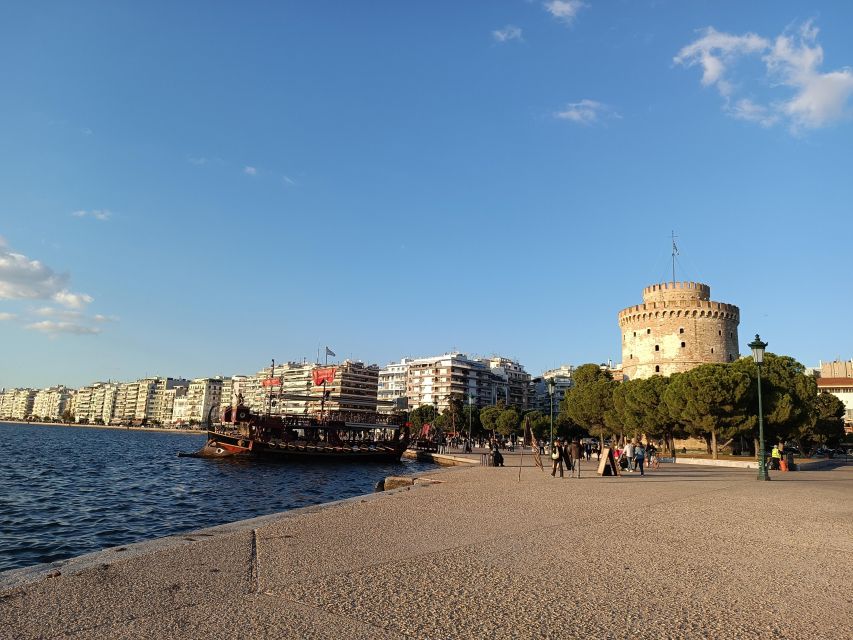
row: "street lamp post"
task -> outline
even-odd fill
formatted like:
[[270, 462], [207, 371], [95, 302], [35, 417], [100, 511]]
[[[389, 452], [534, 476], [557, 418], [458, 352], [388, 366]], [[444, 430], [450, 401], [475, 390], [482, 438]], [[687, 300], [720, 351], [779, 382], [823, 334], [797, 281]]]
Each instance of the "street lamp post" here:
[[758, 480], [770, 480], [767, 470], [766, 463], [766, 455], [763, 424], [762, 395], [761, 392], [761, 366], [763, 363], [765, 348], [769, 344], [761, 341], [759, 335], [756, 333], [755, 340], [747, 345], [751, 348], [754, 360], [757, 366], [758, 398], [759, 440]]
[[549, 397], [550, 399], [550, 445], [552, 452], [554, 445], [554, 416], [553, 397], [555, 389], [555, 382], [554, 378], [549, 378], [547, 381]]
[[469, 418], [468, 447], [469, 452], [472, 448], [472, 408], [474, 396], [473, 393], [469, 393], [468, 397], [469, 403]]

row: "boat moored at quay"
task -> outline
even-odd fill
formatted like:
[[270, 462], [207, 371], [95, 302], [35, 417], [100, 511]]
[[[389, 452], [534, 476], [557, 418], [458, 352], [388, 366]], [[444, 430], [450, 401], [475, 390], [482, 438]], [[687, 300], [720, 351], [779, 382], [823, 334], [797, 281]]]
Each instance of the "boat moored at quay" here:
[[221, 424], [208, 430], [208, 439], [202, 449], [189, 456], [206, 458], [245, 457], [260, 457], [284, 460], [378, 462], [398, 461], [409, 444], [409, 430], [403, 415], [337, 411], [324, 412], [318, 416], [274, 416], [253, 414], [240, 398], [236, 407], [227, 407], [223, 413]]

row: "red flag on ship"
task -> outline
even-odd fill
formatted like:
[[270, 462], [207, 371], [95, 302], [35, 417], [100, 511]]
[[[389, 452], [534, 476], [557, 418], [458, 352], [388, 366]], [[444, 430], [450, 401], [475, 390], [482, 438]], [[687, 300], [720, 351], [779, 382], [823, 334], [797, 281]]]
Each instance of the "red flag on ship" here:
[[320, 386], [325, 382], [330, 384], [333, 383], [335, 378], [337, 367], [326, 367], [324, 368], [315, 368], [312, 372], [313, 381], [315, 386]]

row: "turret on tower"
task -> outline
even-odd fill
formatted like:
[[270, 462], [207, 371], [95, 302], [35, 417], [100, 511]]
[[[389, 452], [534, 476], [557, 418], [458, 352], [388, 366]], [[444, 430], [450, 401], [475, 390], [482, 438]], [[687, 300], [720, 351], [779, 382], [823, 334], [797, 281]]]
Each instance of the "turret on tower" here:
[[627, 379], [644, 378], [654, 375], [668, 375], [689, 370], [700, 364], [730, 362], [739, 357], [737, 329], [739, 322], [739, 310], [737, 306], [710, 300], [710, 286], [696, 282], [666, 282], [648, 286], [643, 289], [643, 304], [623, 309], [618, 316], [622, 339], [622, 368]]

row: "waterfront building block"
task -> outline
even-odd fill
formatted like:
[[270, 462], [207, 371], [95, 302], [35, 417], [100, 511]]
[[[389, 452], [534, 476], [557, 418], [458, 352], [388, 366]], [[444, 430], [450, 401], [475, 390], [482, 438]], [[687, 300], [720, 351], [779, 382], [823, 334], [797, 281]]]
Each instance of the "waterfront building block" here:
[[15, 389], [5, 390], [0, 396], [0, 418], [5, 419], [24, 420], [31, 418], [35, 397], [37, 392], [35, 389], [23, 388], [17, 388]]
[[222, 378], [199, 378], [191, 381], [186, 392], [183, 412], [188, 423], [202, 425], [207, 424], [209, 415], [212, 421], [216, 421], [222, 393]]
[[828, 363], [821, 362], [817, 379], [818, 392], [826, 391], [838, 397], [845, 406], [844, 424], [846, 433], [853, 433], [853, 360], [845, 361], [836, 360]]
[[44, 420], [59, 420], [69, 405], [72, 395], [72, 391], [66, 387], [61, 385], [38, 390], [35, 396], [32, 412], [34, 417]]
[[561, 403], [566, 393], [574, 385], [572, 376], [574, 368], [572, 365], [563, 365], [557, 368], [543, 372], [540, 376], [533, 378], [531, 385], [531, 408], [539, 411], [545, 415], [550, 415], [551, 399], [549, 395], [548, 380], [554, 380], [554, 392], [553, 403], [555, 416], [559, 412]]
[[622, 336], [622, 367], [625, 379], [646, 378], [656, 374], [667, 376], [673, 373], [686, 371], [701, 364], [732, 362], [739, 357], [738, 338], [739, 310], [737, 306], [710, 300], [710, 286], [697, 282], [668, 282], [648, 286], [643, 291], [643, 303], [622, 310], [617, 316]]
[[378, 403], [379, 411], [385, 413], [391, 413], [398, 404], [407, 400], [407, 382], [410, 364], [414, 361], [410, 358], [404, 358], [397, 362], [390, 363], [379, 371], [378, 388]]
[[444, 355], [414, 359], [409, 364], [407, 383], [407, 396], [410, 410], [423, 405], [434, 406], [439, 412], [448, 408], [451, 398], [457, 398], [467, 405], [472, 397], [472, 404], [479, 408], [495, 405], [500, 401], [509, 406], [526, 409], [529, 398], [529, 376], [520, 364], [513, 360], [496, 356], [492, 358], [471, 358], [461, 352], [451, 352]]

